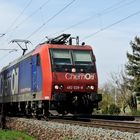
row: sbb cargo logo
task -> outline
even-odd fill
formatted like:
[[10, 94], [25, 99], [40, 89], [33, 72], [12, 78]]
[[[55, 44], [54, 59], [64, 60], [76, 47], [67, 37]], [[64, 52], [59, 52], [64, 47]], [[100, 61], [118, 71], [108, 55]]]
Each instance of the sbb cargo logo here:
[[65, 77], [67, 80], [94, 80], [95, 78], [95, 74], [85, 73], [87, 74], [79, 73], [81, 74], [67, 73], [66, 72]]

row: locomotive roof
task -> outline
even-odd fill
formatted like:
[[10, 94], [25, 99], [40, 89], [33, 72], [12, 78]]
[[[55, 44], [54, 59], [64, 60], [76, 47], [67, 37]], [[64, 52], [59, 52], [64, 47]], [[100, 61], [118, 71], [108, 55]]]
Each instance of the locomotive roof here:
[[21, 61], [31, 56], [34, 51], [41, 47], [56, 48], [67, 49], [71, 48], [72, 49], [77, 49], [77, 47], [84, 50], [85, 49], [91, 49], [91, 47], [87, 45], [81, 46], [83, 45], [76, 46], [78, 45], [68, 45], [62, 44], [64, 45], [60, 44], [51, 44], [46, 42], [41, 44], [40, 44], [34, 49], [28, 53], [18, 58], [11, 62], [6, 66], [2, 68], [0, 72], [2, 72], [7, 69], [10, 68], [10, 67], [15, 65]]

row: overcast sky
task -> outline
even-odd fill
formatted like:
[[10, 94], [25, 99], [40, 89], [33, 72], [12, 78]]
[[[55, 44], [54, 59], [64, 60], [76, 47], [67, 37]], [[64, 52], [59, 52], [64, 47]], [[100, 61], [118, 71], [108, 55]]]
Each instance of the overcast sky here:
[[[126, 52], [131, 49], [129, 44], [131, 40], [133, 40], [135, 36], [140, 36], [140, 0], [56, 0], [21, 0], [23, 1], [15, 0], [0, 0], [0, 36], [4, 33], [6, 34], [0, 38], [0, 50], [5, 48], [9, 49], [18, 48], [16, 45], [8, 43], [13, 39], [27, 39], [31, 41], [33, 45], [29, 45], [29, 50], [32, 50], [39, 42], [45, 41], [44, 36], [54, 37], [63, 33], [69, 33], [75, 36], [79, 36], [81, 43], [83, 40], [87, 44], [92, 46], [96, 56], [99, 81], [99, 86], [106, 82], [110, 79], [110, 74], [119, 72], [127, 61]], [[21, 56], [21, 51], [19, 50], [16, 52], [0, 51], [0, 68], [7, 65], [11, 61]]]

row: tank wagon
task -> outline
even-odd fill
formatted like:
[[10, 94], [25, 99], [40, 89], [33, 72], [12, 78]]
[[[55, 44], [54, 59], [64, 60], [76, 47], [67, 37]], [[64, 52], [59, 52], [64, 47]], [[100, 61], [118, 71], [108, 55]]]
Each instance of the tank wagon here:
[[70, 34], [63, 34], [55, 38], [51, 39], [41, 44], [40, 44], [32, 51], [16, 60], [12, 62], [7, 66], [2, 69], [0, 73], [0, 105], [5, 103], [6, 107], [6, 112], [9, 114], [13, 114], [22, 113], [26, 115], [47, 116], [51, 112], [55, 110], [57, 113], [64, 114], [70, 113], [75, 114], [91, 114], [93, 109], [94, 108], [98, 108], [98, 104], [101, 99], [101, 94], [97, 94], [98, 86], [98, 80], [96, 67], [95, 62], [95, 57], [91, 47], [85, 44], [79, 45], [78, 37], [76, 38], [75, 45], [72, 44], [74, 38], [70, 37]]

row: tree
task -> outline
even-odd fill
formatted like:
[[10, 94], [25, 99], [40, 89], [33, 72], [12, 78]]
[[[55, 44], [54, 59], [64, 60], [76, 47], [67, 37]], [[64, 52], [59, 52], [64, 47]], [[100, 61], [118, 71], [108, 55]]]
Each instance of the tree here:
[[112, 82], [114, 86], [115, 89], [116, 87], [116, 93], [114, 93], [118, 95], [116, 95], [117, 97], [117, 105], [121, 107], [124, 114], [125, 112], [125, 110], [128, 105], [129, 105], [128, 103], [130, 96], [130, 92], [129, 92], [127, 84], [128, 82], [127, 76], [125, 71], [123, 69], [118, 73], [112, 73], [111, 76]]
[[106, 83], [108, 84], [103, 85], [103, 87], [99, 89], [99, 92], [102, 93], [102, 100], [99, 104], [100, 108], [101, 108], [102, 114], [108, 114], [109, 113], [108, 110], [111, 104], [113, 104], [114, 101], [111, 95], [112, 95], [112, 85], [110, 83]]
[[128, 88], [131, 92], [130, 100], [129, 101], [129, 105], [130, 105], [132, 110], [137, 110], [137, 106], [136, 97], [134, 93], [139, 93], [140, 91], [140, 38], [138, 38], [137, 36], [133, 39], [135, 40], [130, 42], [130, 46], [132, 50], [132, 52], [130, 53], [127, 52], [127, 56], [128, 62], [126, 65], [126, 68], [128, 80]]
[[109, 114], [114, 114], [118, 115], [121, 111], [119, 107], [117, 105], [113, 104], [111, 104], [108, 109]]

